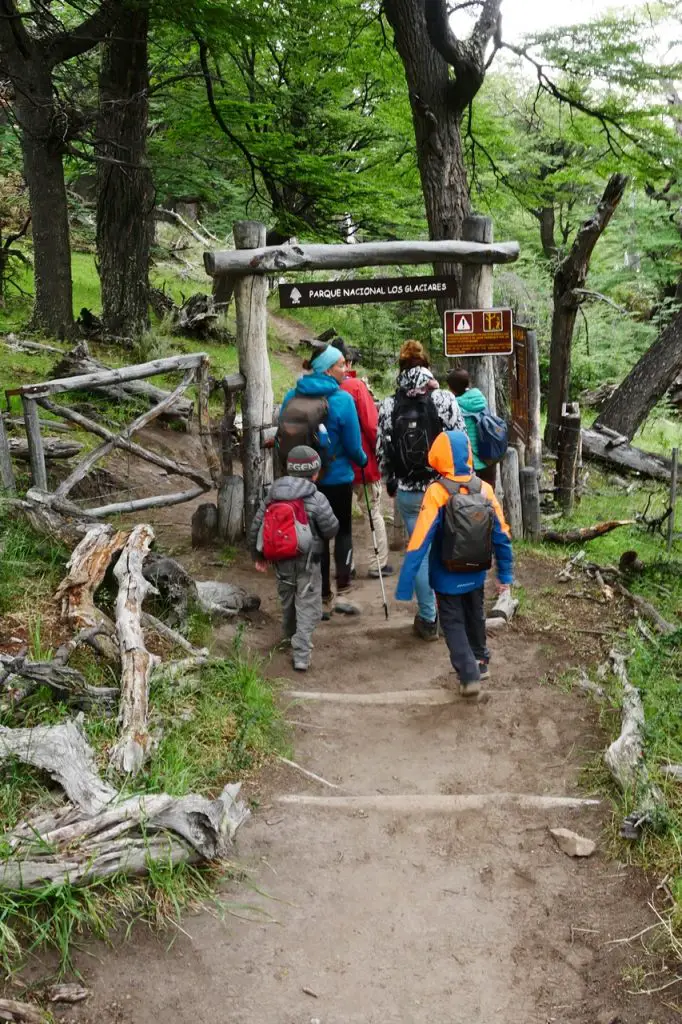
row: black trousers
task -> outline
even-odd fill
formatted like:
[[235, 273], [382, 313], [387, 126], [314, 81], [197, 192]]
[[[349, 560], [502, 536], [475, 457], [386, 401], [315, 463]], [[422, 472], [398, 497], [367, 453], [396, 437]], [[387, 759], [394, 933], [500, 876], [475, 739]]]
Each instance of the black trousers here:
[[[335, 515], [339, 522], [339, 531], [334, 542], [334, 557], [337, 588], [342, 589], [349, 586], [351, 581], [352, 553], [352, 517], [353, 483], [327, 486], [323, 483], [318, 485], [318, 489], [328, 500]], [[322, 557], [322, 596], [326, 599], [331, 593], [331, 573], [330, 541], [325, 541]]]
[[478, 661], [489, 661], [489, 653], [486, 643], [485, 612], [484, 607], [484, 591], [482, 587], [476, 590], [456, 595], [436, 593], [440, 623], [448, 648], [452, 665], [463, 684], [478, 680], [480, 676]]

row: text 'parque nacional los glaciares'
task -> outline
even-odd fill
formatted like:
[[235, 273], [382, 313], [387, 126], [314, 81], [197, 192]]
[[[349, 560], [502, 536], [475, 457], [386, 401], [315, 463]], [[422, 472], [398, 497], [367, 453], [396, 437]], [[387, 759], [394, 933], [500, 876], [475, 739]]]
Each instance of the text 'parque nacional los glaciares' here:
[[418, 300], [442, 297], [456, 294], [457, 286], [454, 278], [443, 276], [415, 277], [406, 278], [362, 279], [328, 282], [309, 282], [294, 284], [281, 284], [279, 288], [280, 308], [293, 308], [398, 301]]

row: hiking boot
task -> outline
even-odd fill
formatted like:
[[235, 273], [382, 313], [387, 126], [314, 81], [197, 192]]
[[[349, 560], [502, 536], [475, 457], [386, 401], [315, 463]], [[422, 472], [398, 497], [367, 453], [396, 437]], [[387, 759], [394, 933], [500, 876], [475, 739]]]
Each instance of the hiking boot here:
[[[391, 565], [387, 564], [381, 568], [381, 575], [384, 577], [394, 575], [395, 571]], [[369, 579], [379, 579], [379, 573], [378, 569], [370, 569], [367, 574]]]
[[361, 611], [358, 606], [350, 602], [341, 600], [342, 601], [337, 600], [334, 606], [334, 611], [336, 614], [340, 614], [352, 616], [360, 615]]
[[310, 659], [302, 655], [294, 655], [293, 660], [293, 667], [295, 671], [300, 672], [304, 672], [308, 671], [310, 664]]
[[432, 622], [429, 622], [416, 614], [413, 625], [413, 631], [418, 638], [427, 641], [435, 641], [438, 637], [438, 621], [437, 619]]
[[460, 695], [466, 698], [473, 697], [477, 697], [480, 693], [481, 688], [480, 684], [480, 680], [476, 680], [465, 683], [460, 683]]
[[488, 680], [490, 676], [489, 667], [488, 662], [479, 659], [478, 663], [480, 678], [481, 681]]

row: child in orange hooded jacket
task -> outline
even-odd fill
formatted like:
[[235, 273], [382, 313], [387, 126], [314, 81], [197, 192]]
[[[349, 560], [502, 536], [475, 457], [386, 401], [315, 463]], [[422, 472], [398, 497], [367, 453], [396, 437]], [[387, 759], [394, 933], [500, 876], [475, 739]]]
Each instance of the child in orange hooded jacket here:
[[[429, 575], [431, 585], [436, 593], [440, 623], [448, 646], [452, 665], [459, 677], [461, 693], [466, 696], [479, 694], [481, 679], [488, 678], [489, 653], [486, 645], [484, 598], [485, 571], [452, 572], [447, 569], [441, 558], [443, 516], [450, 494], [442, 484], [435, 480], [426, 490], [420, 513], [411, 537], [396, 589], [396, 599], [404, 601], [412, 600], [415, 577], [430, 545]], [[465, 431], [454, 430], [440, 433], [429, 451], [428, 464], [443, 477], [460, 484], [464, 490], [474, 474], [470, 443]], [[498, 591], [502, 592], [513, 583], [513, 558], [510, 531], [492, 487], [486, 483], [481, 483], [481, 495], [493, 506], [494, 518], [492, 540], [498, 576]]]

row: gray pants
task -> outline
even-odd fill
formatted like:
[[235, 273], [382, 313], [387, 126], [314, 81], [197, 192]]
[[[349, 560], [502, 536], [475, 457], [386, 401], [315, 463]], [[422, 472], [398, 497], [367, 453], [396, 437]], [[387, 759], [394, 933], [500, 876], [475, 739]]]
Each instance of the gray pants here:
[[285, 637], [290, 638], [294, 655], [301, 659], [309, 661], [312, 649], [312, 634], [322, 618], [322, 581], [320, 561], [309, 561], [307, 557], [301, 557], [295, 560], [281, 562], [276, 565], [277, 586], [283, 614], [283, 630]]

